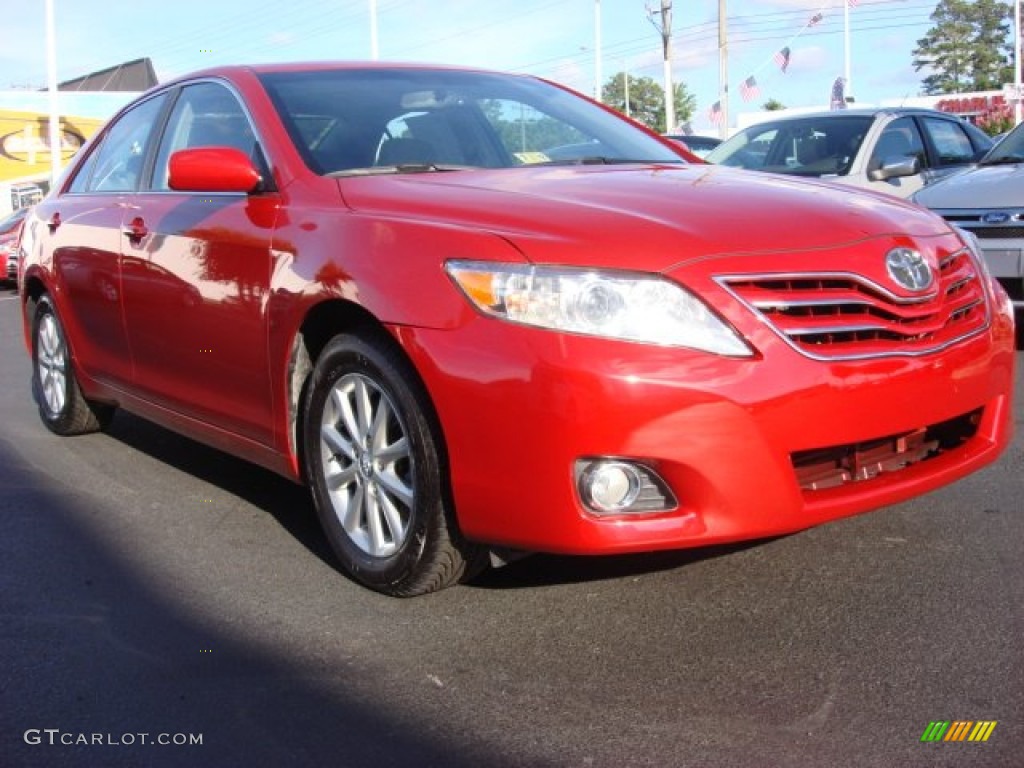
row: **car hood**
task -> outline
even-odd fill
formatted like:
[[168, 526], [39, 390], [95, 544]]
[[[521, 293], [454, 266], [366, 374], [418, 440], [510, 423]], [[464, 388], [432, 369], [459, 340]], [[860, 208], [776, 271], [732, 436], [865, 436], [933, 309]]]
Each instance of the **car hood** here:
[[874, 237], [897, 234], [924, 237], [949, 231], [941, 219], [917, 207], [891, 197], [828, 184], [714, 166], [619, 166], [525, 168], [422, 173], [338, 179], [345, 202], [356, 212], [383, 218], [424, 220], [438, 226], [487, 231], [509, 240], [532, 262], [574, 265], [629, 267], [646, 271], [662, 271], [714, 255], [805, 250], [844, 245]]
[[1011, 207], [1024, 207], [1024, 163], [1004, 165], [979, 166], [939, 181], [919, 191], [914, 198], [915, 202], [933, 209], [969, 209]]

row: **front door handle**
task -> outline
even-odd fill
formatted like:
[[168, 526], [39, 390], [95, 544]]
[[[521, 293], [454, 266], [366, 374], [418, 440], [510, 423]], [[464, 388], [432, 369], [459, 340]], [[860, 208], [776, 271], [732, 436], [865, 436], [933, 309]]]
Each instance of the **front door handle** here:
[[135, 217], [129, 224], [122, 229], [123, 234], [131, 241], [136, 243], [142, 240], [148, 233], [148, 229], [141, 217]]

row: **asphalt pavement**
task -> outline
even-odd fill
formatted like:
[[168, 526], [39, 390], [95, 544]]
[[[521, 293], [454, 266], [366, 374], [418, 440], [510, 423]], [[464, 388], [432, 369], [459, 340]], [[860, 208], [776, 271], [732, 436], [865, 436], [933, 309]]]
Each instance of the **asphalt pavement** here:
[[[615, 558], [530, 557], [459, 587], [412, 601], [382, 597], [353, 584], [335, 569], [305, 490], [273, 475], [121, 412], [107, 434], [61, 439], [44, 430], [34, 410], [15, 294], [0, 289], [0, 766], [522, 766], [531, 768], [656, 766], [875, 767], [1024, 766], [1024, 393], [1017, 383], [1017, 441], [997, 465], [928, 497], [786, 537], [735, 547]], [[996, 721], [986, 742], [921, 741], [933, 721]]]

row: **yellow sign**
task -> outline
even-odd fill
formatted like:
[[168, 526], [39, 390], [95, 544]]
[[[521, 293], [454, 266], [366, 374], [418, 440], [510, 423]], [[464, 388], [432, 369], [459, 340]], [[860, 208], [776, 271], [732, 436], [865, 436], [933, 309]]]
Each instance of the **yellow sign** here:
[[[40, 113], [0, 110], [0, 181], [22, 180], [49, 175], [51, 166], [51, 151], [49, 137], [49, 115]], [[98, 119], [61, 116], [60, 150], [62, 166], [85, 144], [86, 140], [98, 131], [105, 121]]]

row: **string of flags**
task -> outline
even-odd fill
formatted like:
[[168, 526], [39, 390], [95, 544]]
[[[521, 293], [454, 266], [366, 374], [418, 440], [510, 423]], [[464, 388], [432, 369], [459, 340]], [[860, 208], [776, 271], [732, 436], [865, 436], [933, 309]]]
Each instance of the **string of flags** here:
[[[771, 60], [780, 69], [781, 73], [786, 74], [791, 62], [792, 54], [791, 43], [797, 39], [804, 31], [820, 23], [824, 18], [824, 12], [819, 10], [810, 17], [799, 31], [779, 50], [772, 55]], [[740, 95], [744, 102], [749, 102], [761, 97], [761, 91], [756, 76], [767, 63], [766, 62], [742, 82], [739, 87]], [[721, 99], [712, 104], [708, 112], [708, 118], [713, 125], [720, 126], [724, 117]], [[847, 6], [851, 8], [856, 7], [860, 0], [846, 0]], [[833, 94], [833, 103], [835, 100], [835, 84]]]
[[787, 46], [786, 46], [773, 55], [773, 60], [780, 68], [783, 74], [785, 73], [790, 63], [791, 49]]

